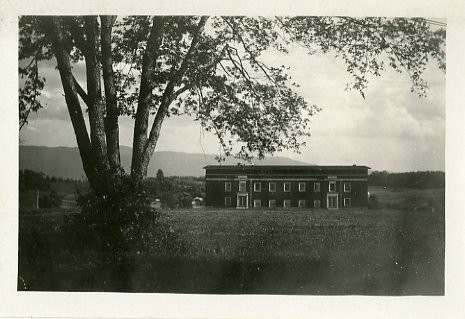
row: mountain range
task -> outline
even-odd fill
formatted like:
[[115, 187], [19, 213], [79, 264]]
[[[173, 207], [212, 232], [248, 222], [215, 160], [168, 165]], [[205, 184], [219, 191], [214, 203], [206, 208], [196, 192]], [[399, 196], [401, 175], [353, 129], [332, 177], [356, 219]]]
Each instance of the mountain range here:
[[[55, 147], [31, 146], [19, 145], [19, 166], [20, 170], [28, 169], [33, 171], [42, 172], [50, 176], [74, 179], [84, 179], [85, 177], [78, 149], [70, 147]], [[203, 176], [205, 173], [203, 167], [207, 165], [219, 165], [213, 154], [205, 154], [164, 151], [159, 151], [154, 154], [148, 168], [148, 177], [155, 177], [157, 170], [161, 168], [165, 176]], [[307, 163], [298, 161], [285, 157], [271, 157], [258, 161], [252, 161], [256, 164], [267, 165], [310, 165]], [[121, 163], [126, 172], [129, 172], [132, 153], [132, 148], [125, 146], [120, 146]], [[227, 158], [222, 164], [227, 165], [236, 164], [241, 161], [233, 158]]]

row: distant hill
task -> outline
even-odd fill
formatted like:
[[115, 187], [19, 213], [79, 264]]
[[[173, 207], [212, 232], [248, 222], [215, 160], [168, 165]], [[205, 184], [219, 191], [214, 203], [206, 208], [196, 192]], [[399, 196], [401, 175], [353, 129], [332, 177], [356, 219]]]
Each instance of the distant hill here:
[[[65, 178], [80, 179], [85, 178], [79, 153], [78, 148], [61, 147], [25, 146], [20, 144], [19, 149], [19, 167], [21, 170], [26, 169], [44, 173], [50, 176]], [[162, 169], [165, 176], [204, 176], [203, 166], [211, 164], [218, 164], [213, 154], [198, 154], [178, 152], [161, 151], [155, 153], [149, 165], [148, 172], [148, 177], [155, 177], [157, 170]], [[307, 163], [298, 161], [283, 157], [272, 157], [259, 161], [254, 162], [258, 164], [269, 165], [310, 165]], [[129, 172], [132, 153], [132, 147], [121, 146], [120, 150], [122, 163], [125, 170]], [[237, 164], [239, 161], [233, 158], [229, 158], [222, 164]]]

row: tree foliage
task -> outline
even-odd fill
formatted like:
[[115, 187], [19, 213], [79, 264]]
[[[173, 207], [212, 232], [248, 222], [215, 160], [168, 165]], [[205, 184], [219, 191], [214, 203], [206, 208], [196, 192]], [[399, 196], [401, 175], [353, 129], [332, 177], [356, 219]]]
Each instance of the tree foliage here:
[[440, 171], [420, 171], [414, 172], [394, 173], [390, 173], [386, 171], [373, 171], [368, 178], [368, 185], [373, 186], [380, 186], [394, 188], [415, 188], [419, 189], [438, 188], [445, 188], [445, 173]]
[[155, 194], [155, 196], [161, 200], [161, 203], [164, 208], [188, 208], [192, 207], [192, 200], [197, 197], [205, 198], [205, 183], [204, 178], [173, 176], [171, 176], [161, 179], [157, 178], [147, 178], [144, 182], [145, 189], [148, 194]]
[[22, 191], [35, 190], [39, 190], [43, 191], [46, 190], [50, 190], [51, 186], [51, 181], [49, 177], [44, 173], [40, 173], [30, 170], [19, 170], [19, 190]]
[[[424, 96], [427, 83], [421, 78], [429, 59], [436, 59], [440, 69], [445, 70], [445, 30], [441, 28], [434, 29], [426, 19], [386, 18], [314, 17], [265, 17], [133, 16], [117, 18], [113, 16], [57, 17], [21, 16], [20, 21], [19, 53], [20, 63], [20, 128], [27, 120], [28, 114], [43, 107], [39, 97], [45, 81], [40, 75], [39, 61], [55, 58], [65, 94], [65, 98], [76, 136], [86, 174], [93, 188], [98, 189], [108, 185], [108, 179], [120, 175], [118, 117], [131, 116], [135, 119], [131, 175], [134, 181], [140, 181], [146, 176], [148, 163], [155, 150], [164, 118], [175, 115], [189, 114], [207, 130], [215, 132], [226, 154], [246, 159], [288, 149], [298, 150], [303, 145], [302, 138], [309, 135], [310, 117], [320, 109], [299, 95], [285, 65], [267, 65], [261, 59], [264, 52], [277, 51], [286, 54], [295, 43], [306, 48], [309, 54], [322, 53], [332, 54], [344, 61], [353, 81], [347, 87], [358, 90], [363, 96], [370, 76], [380, 76], [388, 66], [399, 72], [407, 72], [412, 82], [412, 90]], [[86, 79], [76, 79], [72, 67], [84, 62], [86, 69]], [[86, 114], [89, 118], [89, 134], [84, 120]], [[81, 102], [87, 107], [87, 114], [81, 112]], [[149, 115], [155, 116], [150, 126]]]

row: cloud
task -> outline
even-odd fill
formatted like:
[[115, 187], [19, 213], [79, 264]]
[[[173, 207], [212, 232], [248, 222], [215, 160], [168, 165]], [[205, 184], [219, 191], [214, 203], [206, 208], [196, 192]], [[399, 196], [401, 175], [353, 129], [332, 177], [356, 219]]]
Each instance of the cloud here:
[[[186, 152], [195, 153], [218, 153], [219, 146], [217, 137], [212, 133], [202, 129], [199, 122], [194, 121], [192, 117], [187, 116], [173, 116], [166, 119], [165, 120], [161, 129], [161, 133], [157, 145], [157, 150]], [[133, 138], [134, 121], [128, 117], [124, 117], [119, 120], [120, 126], [120, 144], [128, 146], [132, 146]], [[151, 117], [148, 123], [152, 123], [154, 117]]]
[[311, 137], [306, 141], [308, 146], [299, 154], [284, 151], [283, 155], [311, 163], [328, 164], [365, 164], [378, 169], [386, 169], [396, 171], [428, 169], [444, 170], [445, 140], [445, 75], [432, 64], [428, 65], [424, 77], [430, 86], [426, 98], [419, 98], [417, 94], [410, 92], [411, 83], [407, 75], [388, 70], [380, 77], [370, 79], [365, 100], [356, 91], [344, 91], [346, 84], [351, 80], [341, 62], [329, 56], [310, 56], [297, 51], [291, 59], [293, 79], [300, 84], [299, 92], [310, 102], [322, 107], [322, 111], [311, 119]]
[[77, 145], [76, 140], [71, 122], [62, 120], [35, 118], [29, 122], [29, 124], [24, 126], [20, 133], [20, 140], [23, 145], [34, 145], [54, 147], [61, 146], [76, 147]]
[[[53, 59], [46, 61], [41, 61], [39, 64], [39, 75], [46, 79], [44, 88], [41, 93], [40, 100], [44, 106], [44, 108], [39, 110], [36, 114], [32, 113], [29, 120], [33, 120], [37, 118], [55, 120], [66, 121], [70, 120], [66, 104], [59, 72], [56, 68], [56, 61]], [[73, 73], [83, 87], [86, 85], [85, 76], [85, 66], [82, 62], [77, 64], [73, 65]], [[81, 106], [84, 113], [86, 108], [85, 104], [81, 102]]]
[[297, 154], [289, 152], [284, 152], [283, 155], [290, 157], [294, 159], [322, 165], [366, 165], [375, 170], [404, 171], [429, 170], [444, 170], [445, 161], [444, 154], [444, 144], [442, 140], [417, 140], [398, 138], [372, 137], [314, 136], [308, 142], [307, 147], [303, 149], [301, 154]]

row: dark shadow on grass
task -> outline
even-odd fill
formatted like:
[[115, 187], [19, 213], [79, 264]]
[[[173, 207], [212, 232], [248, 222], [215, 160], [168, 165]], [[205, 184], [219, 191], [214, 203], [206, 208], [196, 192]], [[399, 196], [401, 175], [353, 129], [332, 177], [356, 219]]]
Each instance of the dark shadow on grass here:
[[[198, 257], [191, 247], [173, 232], [168, 224], [155, 223], [151, 231], [155, 236], [150, 238], [151, 248], [144, 250], [137, 246], [125, 246], [123, 251], [104, 250], [101, 243], [95, 246], [90, 242], [75, 241], [86, 235], [86, 228], [81, 229], [82, 233], [74, 239], [70, 228], [63, 227], [62, 217], [20, 216], [19, 247], [19, 269], [18, 290], [43, 291], [88, 291], [172, 293], [223, 294], [355, 295], [444, 295], [444, 210], [440, 207], [433, 209], [429, 207], [420, 210], [406, 209], [396, 212], [395, 224], [383, 228], [373, 225], [311, 225], [306, 231], [315, 232], [324, 236], [318, 239], [322, 246], [317, 253], [311, 253], [307, 256], [273, 257], [272, 250], [267, 251], [258, 259], [239, 259], [214, 256]], [[274, 247], [273, 243], [281, 238], [277, 235], [278, 226], [270, 222], [265, 227], [274, 230], [256, 239], [267, 247]], [[344, 255], [340, 247], [353, 247], [357, 248]], [[88, 237], [99, 240], [95, 233]], [[239, 247], [242, 252], [250, 246]], [[369, 249], [379, 249], [375, 253]], [[343, 242], [349, 239], [354, 242]]]

